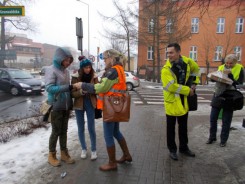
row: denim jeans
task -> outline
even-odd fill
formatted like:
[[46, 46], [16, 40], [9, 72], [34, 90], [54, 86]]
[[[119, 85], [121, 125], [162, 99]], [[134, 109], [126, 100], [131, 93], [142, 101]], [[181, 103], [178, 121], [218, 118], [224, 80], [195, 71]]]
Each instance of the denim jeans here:
[[114, 137], [118, 140], [116, 141], [120, 141], [124, 138], [121, 132], [120, 131], [120, 127], [119, 122], [103, 122], [104, 136], [107, 148], [108, 147], [110, 147], [115, 145], [114, 141]]
[[85, 96], [83, 100], [83, 110], [75, 110], [76, 117], [78, 129], [78, 134], [81, 145], [83, 150], [87, 150], [87, 147], [85, 139], [85, 134], [84, 123], [85, 125], [84, 116], [84, 112], [86, 112], [87, 118], [87, 122], [88, 128], [91, 144], [91, 151], [96, 151], [96, 140], [95, 123], [94, 108], [90, 99], [88, 96]]
[[[221, 142], [222, 143], [226, 143], [227, 139], [228, 140], [231, 123], [233, 115], [233, 111], [229, 109], [223, 109], [222, 122], [222, 128], [220, 136]], [[210, 120], [210, 134], [209, 139], [216, 139], [217, 128], [217, 124], [219, 113], [221, 109], [221, 108], [212, 107], [211, 109]]]

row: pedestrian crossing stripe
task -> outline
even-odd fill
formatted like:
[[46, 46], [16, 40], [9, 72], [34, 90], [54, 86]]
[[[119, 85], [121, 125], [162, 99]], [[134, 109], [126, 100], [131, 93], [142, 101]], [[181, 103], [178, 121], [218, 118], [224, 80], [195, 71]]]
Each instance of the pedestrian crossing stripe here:
[[[154, 105], [159, 105], [159, 104], [163, 105], [164, 100], [162, 99], [160, 102], [158, 98], [158, 100], [156, 99], [151, 101], [147, 101], [145, 98], [146, 102], [145, 104], [153, 105], [156, 104]], [[208, 100], [198, 100], [198, 103], [209, 103], [212, 101]], [[134, 104], [144, 104], [143, 101], [133, 101]], [[156, 100], [158, 101], [155, 101]]]

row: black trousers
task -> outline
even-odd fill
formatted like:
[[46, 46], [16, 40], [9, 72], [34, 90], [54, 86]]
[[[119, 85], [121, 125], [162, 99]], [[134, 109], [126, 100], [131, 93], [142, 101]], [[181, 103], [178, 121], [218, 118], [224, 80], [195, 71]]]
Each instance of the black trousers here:
[[188, 113], [182, 116], [172, 116], [166, 115], [167, 123], [167, 145], [170, 152], [177, 152], [177, 148], [175, 140], [175, 129], [176, 119], [178, 123], [179, 147], [179, 150], [182, 151], [186, 151], [188, 148], [189, 150], [188, 145], [187, 125], [188, 117]]

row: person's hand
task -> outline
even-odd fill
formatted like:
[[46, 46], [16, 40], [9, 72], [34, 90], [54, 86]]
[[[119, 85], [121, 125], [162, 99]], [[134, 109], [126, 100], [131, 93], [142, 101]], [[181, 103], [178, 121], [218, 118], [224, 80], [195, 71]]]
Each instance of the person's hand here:
[[196, 84], [192, 84], [191, 89], [193, 89], [195, 92], [196, 88]]
[[74, 84], [73, 83], [73, 87], [77, 89], [81, 89], [82, 83], [83, 82], [79, 82]]
[[193, 91], [196, 91], [191, 88], [190, 89], [190, 93], [188, 94], [191, 96], [193, 96], [195, 92]]

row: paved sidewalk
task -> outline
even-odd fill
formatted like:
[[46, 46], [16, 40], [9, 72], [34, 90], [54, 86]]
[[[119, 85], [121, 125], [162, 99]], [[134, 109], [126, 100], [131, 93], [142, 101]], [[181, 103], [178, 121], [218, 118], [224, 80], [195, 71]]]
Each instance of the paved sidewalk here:
[[[68, 135], [69, 141], [73, 143], [73, 148], [69, 147], [71, 155], [76, 159], [75, 165], [68, 165], [63, 162], [61, 167], [53, 168], [47, 163], [35, 171], [28, 173], [23, 183], [27, 183], [78, 184], [159, 184], [216, 184], [220, 183], [229, 184], [245, 184], [245, 140], [245, 128], [242, 128], [241, 123], [242, 118], [245, 117], [245, 113], [237, 111], [234, 115], [233, 124], [238, 129], [231, 131], [227, 146], [223, 148], [219, 147], [219, 141], [212, 145], [206, 145], [205, 142], [207, 140], [209, 124], [209, 106], [204, 107], [205, 111], [191, 112], [189, 119], [189, 146], [196, 154], [196, 158], [190, 158], [179, 154], [179, 161], [174, 161], [169, 158], [169, 153], [166, 144], [166, 135], [165, 116], [161, 107], [157, 106], [138, 106], [132, 105], [132, 115], [130, 123], [121, 123], [121, 129], [128, 143], [129, 149], [133, 157], [133, 163], [118, 165], [118, 171], [102, 172], [98, 169], [100, 165], [105, 163], [109, 160], [106, 152], [102, 129], [102, 125], [99, 121], [96, 128], [97, 132], [97, 143], [98, 159], [95, 161], [90, 161], [90, 157], [85, 160], [80, 159], [81, 150], [77, 136], [71, 140]], [[117, 143], [117, 159], [122, 155]], [[59, 176], [63, 172], [68, 173], [63, 179]], [[87, 134], [87, 143], [90, 144], [89, 141]], [[217, 133], [220, 134], [220, 126]]]

